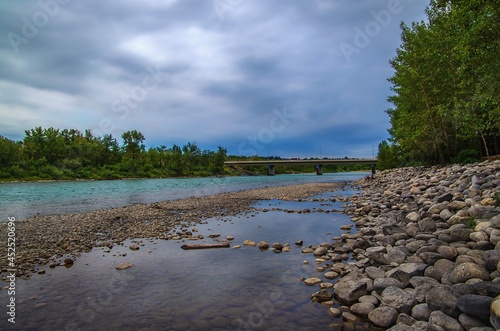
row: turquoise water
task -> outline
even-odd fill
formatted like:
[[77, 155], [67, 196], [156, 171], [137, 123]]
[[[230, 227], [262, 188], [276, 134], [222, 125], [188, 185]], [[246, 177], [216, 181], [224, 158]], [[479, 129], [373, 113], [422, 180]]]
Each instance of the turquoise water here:
[[267, 176], [218, 177], [198, 178], [176, 178], [121, 180], [47, 182], [12, 183], [0, 183], [0, 220], [5, 220], [9, 217], [15, 217], [19, 219], [30, 217], [38, 214], [47, 215], [84, 212], [136, 204], [178, 199], [188, 197], [210, 195], [225, 192], [237, 191], [254, 188], [316, 182], [336, 182], [356, 180], [369, 174], [356, 172], [357, 173], [334, 173], [317, 176], [313, 174], [306, 174]]

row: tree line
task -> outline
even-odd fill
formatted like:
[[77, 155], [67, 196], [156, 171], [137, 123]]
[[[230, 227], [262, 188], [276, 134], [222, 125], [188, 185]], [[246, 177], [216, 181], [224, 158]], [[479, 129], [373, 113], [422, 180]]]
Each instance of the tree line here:
[[379, 167], [384, 168], [415, 164], [438, 164], [473, 161], [481, 156], [488, 157], [493, 154], [500, 154], [500, 60], [500, 8], [496, 0], [432, 0], [426, 10], [427, 21], [413, 22], [411, 26], [401, 23], [402, 42], [394, 58], [389, 61], [395, 73], [389, 78], [394, 94], [387, 99], [393, 104], [393, 108], [387, 110], [391, 124], [389, 141], [383, 141], [379, 146]]
[[[62, 129], [37, 127], [26, 131], [22, 141], [14, 141], [0, 135], [0, 181], [23, 180], [42, 180], [89, 179], [150, 178], [173, 177], [184, 177], [226, 175], [240, 175], [239, 171], [224, 166], [224, 160], [251, 160], [282, 159], [278, 156], [272, 157], [226, 155], [228, 150], [219, 146], [216, 151], [202, 149], [192, 141], [180, 147], [175, 144], [168, 148], [164, 145], [147, 149], [144, 144], [145, 138], [143, 134], [135, 130], [124, 132], [121, 136], [121, 143], [110, 134], [95, 137], [91, 130], [80, 131], [75, 129]], [[323, 172], [335, 172], [369, 170], [369, 167], [361, 165], [324, 165]], [[314, 166], [287, 166], [275, 167], [276, 174], [314, 172]], [[266, 174], [266, 168], [261, 166], [245, 167], [246, 173], [257, 174]]]
[[42, 179], [72, 179], [77, 178], [112, 179], [132, 177], [158, 177], [201, 176], [220, 175], [225, 173], [224, 166], [227, 150], [221, 147], [216, 151], [202, 150], [193, 141], [182, 146], [174, 145], [169, 148], [163, 145], [159, 147], [146, 149], [144, 144], [145, 138], [143, 134], [135, 130], [124, 132], [121, 136], [122, 140], [121, 144], [111, 134], [95, 137], [90, 130], [81, 131], [73, 129], [37, 128], [26, 130], [23, 141], [16, 142], [0, 135], [0, 179], [6, 180], [19, 179], [31, 180]]

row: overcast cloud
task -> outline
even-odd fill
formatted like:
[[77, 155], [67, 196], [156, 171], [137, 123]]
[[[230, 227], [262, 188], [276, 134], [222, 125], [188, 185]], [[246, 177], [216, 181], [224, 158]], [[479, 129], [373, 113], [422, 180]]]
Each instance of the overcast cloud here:
[[1, 1], [0, 6], [0, 59], [0, 134], [15, 140], [21, 140], [25, 130], [40, 126], [61, 128], [92, 129], [95, 135], [112, 134], [118, 138], [124, 131], [136, 129], [145, 135], [147, 147], [195, 142], [202, 148], [213, 149], [220, 145], [228, 149], [230, 154], [295, 156], [370, 157], [380, 141], [387, 138], [388, 118], [384, 111], [391, 106], [386, 100], [391, 93], [387, 79], [393, 73], [389, 63], [400, 43], [400, 22], [422, 21], [428, 1], [406, 0], [187, 0], [110, 1], [42, 0], [38, 1]]

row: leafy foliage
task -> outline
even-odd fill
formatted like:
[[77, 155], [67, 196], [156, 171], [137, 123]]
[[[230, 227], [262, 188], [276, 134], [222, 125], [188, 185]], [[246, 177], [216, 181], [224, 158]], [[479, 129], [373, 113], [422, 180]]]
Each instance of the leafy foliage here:
[[83, 133], [75, 129], [65, 130], [39, 127], [26, 131], [23, 141], [15, 142], [4, 137], [0, 136], [0, 178], [5, 180], [20, 179], [28, 180], [35, 179], [70, 179], [74, 178], [111, 179], [130, 177], [160, 177], [206, 175], [225, 174], [224, 163], [228, 151], [220, 146], [216, 152], [207, 150], [201, 150], [196, 144], [191, 142], [182, 147], [174, 145], [169, 149], [165, 146], [150, 149], [146, 151], [144, 143], [145, 139], [144, 135], [136, 130], [128, 131], [122, 134], [122, 146], [111, 134], [96, 138], [89, 129]]
[[500, 75], [500, 33], [500, 10], [496, 0], [432, 0], [427, 9], [427, 22], [417, 22], [409, 26], [401, 23], [402, 43], [395, 57], [389, 62], [396, 72], [390, 79], [394, 94], [388, 98], [394, 107], [388, 110], [392, 126], [389, 131], [395, 146], [399, 146], [401, 154], [407, 161], [421, 163], [445, 163], [457, 158], [462, 159], [471, 152], [459, 154], [463, 150], [474, 150], [487, 156], [492, 152], [500, 154], [500, 83], [498, 79]]

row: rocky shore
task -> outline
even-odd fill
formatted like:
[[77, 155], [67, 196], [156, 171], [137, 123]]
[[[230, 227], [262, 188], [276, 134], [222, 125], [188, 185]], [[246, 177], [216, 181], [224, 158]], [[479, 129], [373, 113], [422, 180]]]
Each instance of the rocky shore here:
[[[111, 247], [121, 244], [125, 239], [144, 238], [151, 238], [171, 240], [191, 240], [202, 239], [199, 234], [189, 231], [192, 226], [210, 217], [225, 217], [248, 211], [250, 204], [256, 200], [273, 199], [294, 200], [337, 189], [338, 183], [312, 183], [292, 186], [272, 187], [200, 197], [131, 206], [85, 213], [36, 217], [15, 221], [16, 247], [16, 256], [15, 265], [18, 277], [29, 278], [32, 273], [38, 272], [42, 273], [45, 266], [55, 267], [59, 265], [72, 265], [80, 253], [87, 252], [96, 247]], [[7, 256], [7, 245], [0, 245], [1, 266], [2, 278], [5, 278], [8, 263]], [[0, 222], [0, 242], [7, 243], [7, 222]]]
[[[324, 275], [326, 279], [305, 279], [306, 284], [321, 287], [311, 298], [316, 301], [342, 304], [340, 308], [330, 308], [332, 314], [354, 323], [360, 319], [369, 319], [374, 325], [395, 331], [404, 330], [486, 331], [500, 329], [500, 192], [500, 160], [477, 164], [462, 166], [407, 168], [381, 172], [373, 178], [367, 178], [359, 181], [364, 193], [352, 196], [346, 211], [355, 226], [352, 232], [346, 233], [332, 243], [325, 243], [305, 249], [315, 255], [317, 263], [328, 267]], [[353, 261], [347, 262], [349, 254], [353, 257]], [[329, 280], [337, 278], [337, 282]]]

